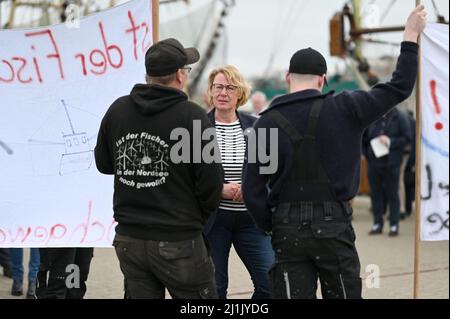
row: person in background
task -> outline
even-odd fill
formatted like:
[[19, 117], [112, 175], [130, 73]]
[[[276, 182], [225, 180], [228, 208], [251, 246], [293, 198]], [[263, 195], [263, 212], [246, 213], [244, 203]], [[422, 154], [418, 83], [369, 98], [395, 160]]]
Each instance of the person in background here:
[[409, 150], [409, 154], [404, 170], [403, 179], [405, 195], [405, 211], [401, 213], [400, 218], [404, 219], [412, 215], [412, 205], [415, 199], [415, 171], [416, 161], [415, 163], [416, 155], [416, 122], [412, 112], [408, 110], [407, 116], [409, 123], [411, 135], [411, 141]]
[[11, 263], [10, 259], [9, 250], [8, 248], [0, 248], [0, 265], [3, 269], [3, 274], [5, 277], [12, 278], [11, 267]]
[[266, 94], [260, 91], [255, 91], [251, 97], [251, 102], [253, 109], [252, 115], [256, 117], [259, 117], [260, 112], [262, 112], [267, 105], [267, 98]]
[[[370, 235], [382, 234], [384, 222], [383, 214], [389, 206], [389, 224], [390, 222], [389, 236], [393, 237], [398, 236], [399, 232], [400, 208], [399, 188], [400, 176], [400, 169], [402, 164], [404, 151], [405, 147], [409, 145], [411, 141], [411, 132], [409, 122], [405, 114], [394, 108], [373, 124], [366, 130], [363, 140], [363, 152], [366, 157], [368, 165], [367, 173], [370, 185], [374, 220]], [[390, 150], [386, 156], [377, 157], [370, 142], [374, 139], [378, 139]]]

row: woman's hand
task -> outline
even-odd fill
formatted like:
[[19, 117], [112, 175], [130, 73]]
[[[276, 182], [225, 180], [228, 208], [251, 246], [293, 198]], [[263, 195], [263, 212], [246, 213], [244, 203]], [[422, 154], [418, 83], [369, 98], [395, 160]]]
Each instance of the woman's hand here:
[[224, 185], [222, 193], [222, 197], [223, 199], [234, 200], [234, 198], [236, 194], [240, 189], [240, 185], [238, 184], [233, 183], [224, 184]]
[[241, 185], [239, 184], [235, 184], [238, 185], [238, 188], [233, 198], [233, 201], [243, 203], [243, 197], [241, 189]]

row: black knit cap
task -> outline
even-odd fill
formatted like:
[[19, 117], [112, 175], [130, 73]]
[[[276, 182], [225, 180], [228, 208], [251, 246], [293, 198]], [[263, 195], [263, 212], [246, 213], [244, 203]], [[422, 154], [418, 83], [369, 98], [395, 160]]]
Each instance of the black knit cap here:
[[200, 55], [197, 49], [193, 48], [185, 48], [177, 39], [169, 38], [156, 43], [151, 46], [146, 53], [145, 58], [145, 63], [146, 71], [149, 76], [166, 76], [174, 73], [179, 69], [187, 65], [195, 63], [199, 61]]
[[319, 75], [321, 76], [327, 73], [327, 64], [325, 59], [322, 54], [312, 48], [308, 48], [297, 51], [292, 57], [290, 61], [290, 65], [289, 70], [290, 73], [301, 74]]

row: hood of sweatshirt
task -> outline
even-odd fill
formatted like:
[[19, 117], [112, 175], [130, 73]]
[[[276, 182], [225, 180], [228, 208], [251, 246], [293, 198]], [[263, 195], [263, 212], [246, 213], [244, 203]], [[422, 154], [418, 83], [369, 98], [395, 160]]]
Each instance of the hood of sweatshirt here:
[[158, 85], [137, 84], [133, 88], [131, 92], [131, 99], [135, 102], [136, 106], [140, 112], [146, 115], [152, 115], [158, 113], [179, 103], [187, 101], [188, 99], [187, 95], [183, 92], [177, 89]]

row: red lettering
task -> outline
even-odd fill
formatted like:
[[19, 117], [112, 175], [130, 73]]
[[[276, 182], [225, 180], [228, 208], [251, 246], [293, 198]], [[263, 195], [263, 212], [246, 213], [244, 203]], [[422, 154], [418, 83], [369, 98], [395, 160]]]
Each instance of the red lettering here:
[[[41, 240], [36, 241], [36, 240], [32, 242], [40, 243], [38, 242], [45, 242], [48, 236], [48, 231], [45, 227], [41, 226], [37, 226], [34, 231], [34, 237]], [[41, 230], [42, 232], [42, 233], [40, 232]]]
[[[123, 64], [123, 55], [121, 49], [117, 45], [113, 44], [108, 45], [103, 26], [102, 22], [99, 22], [99, 28], [101, 35], [102, 40], [104, 47], [104, 51], [97, 48], [89, 52], [89, 60], [87, 61], [86, 55], [82, 53], [75, 54], [76, 59], [80, 59], [82, 67], [82, 72], [85, 77], [88, 73], [88, 71], [96, 75], [101, 75], [106, 73], [109, 64], [114, 68], [120, 68]], [[118, 56], [118, 61], [114, 62], [113, 59], [113, 55]], [[89, 71], [87, 67], [91, 67]], [[112, 53], [117, 52], [114, 54]]]
[[37, 60], [34, 56], [33, 58], [33, 62], [35, 67], [36, 73], [38, 77], [39, 82], [41, 83], [43, 82], [42, 78], [38, 64]]
[[10, 78], [8, 79], [4, 78], [0, 76], [0, 81], [3, 82], [9, 83], [13, 81], [14, 81], [15, 75], [14, 69], [13, 68], [10, 62], [6, 61], [7, 60], [2, 60], [2, 63], [6, 64], [10, 70], [11, 74]]
[[85, 76], [87, 75], [86, 60], [84, 54], [80, 53], [75, 55], [75, 58], [80, 58], [81, 60], [82, 67], [83, 71], [82, 71]]
[[46, 29], [46, 30], [39, 31], [26, 33], [25, 34], [26, 37], [48, 35], [52, 44], [54, 49], [54, 53], [53, 54], [49, 54], [48, 53], [47, 58], [54, 58], [58, 60], [58, 63], [60, 75], [61, 79], [64, 79], [64, 75], [63, 66], [61, 58], [58, 47], [56, 43], [52, 33], [50, 29]]
[[[434, 108], [435, 113], [438, 115], [442, 114], [441, 113], [441, 107], [438, 99], [437, 92], [437, 83], [435, 80], [431, 80], [430, 83], [431, 94]], [[444, 128], [444, 124], [441, 122], [436, 122], [435, 125], [436, 130], [441, 130]]]
[[[90, 54], [89, 59], [91, 63], [94, 67], [99, 67], [103, 68], [99, 71], [98, 71], [91, 69], [91, 71], [93, 74], [100, 75], [105, 73], [107, 69], [107, 59], [105, 55], [101, 50], [95, 49]], [[99, 62], [94, 61], [94, 54], [98, 54], [103, 59]]]
[[[60, 239], [64, 237], [67, 231], [67, 227], [65, 225], [59, 224], [55, 224], [55, 225], [51, 227], [50, 231], [50, 235], [46, 244], [48, 244], [51, 239]], [[55, 235], [58, 228], [61, 228], [63, 231], [63, 233], [58, 237]]]
[[[102, 39], [109, 62], [112, 67], [117, 69], [121, 67], [123, 63], [123, 55], [121, 49], [116, 45], [108, 45], [107, 42], [104, 31], [103, 27], [102, 22], [99, 22], [99, 28], [101, 33]], [[119, 58], [119, 62], [116, 64], [113, 63], [110, 53], [110, 51], [112, 51], [115, 50], [118, 54]]]
[[126, 33], [132, 33], [133, 35], [133, 42], [134, 56], [135, 60], [138, 60], [137, 48], [137, 44], [138, 32], [140, 28], [144, 29], [144, 35], [141, 46], [142, 51], [145, 55], [145, 53], [151, 45], [151, 41], [150, 40], [147, 44], [146, 41], [147, 37], [149, 33], [149, 28], [147, 23], [143, 21], [140, 25], [136, 25], [136, 22], [133, 16], [131, 11], [128, 11], [128, 16], [131, 26], [132, 27], [128, 29], [127, 28]]
[[[33, 57], [33, 63], [35, 67], [36, 74], [38, 78], [39, 83], [42, 83], [43, 82], [39, 66], [38, 62], [36, 58], [37, 57]], [[33, 51], [35, 50], [35, 46], [33, 44], [31, 47]]]
[[[16, 235], [14, 238], [10, 230], [9, 229], [9, 233], [11, 240], [11, 242], [14, 243], [18, 241], [18, 238], [21, 243], [25, 242], [28, 237], [31, 233], [32, 230], [31, 227], [27, 227], [25, 233], [22, 227], [19, 227], [17, 230]], [[19, 237], [22, 237], [22, 239], [19, 239]]]
[[[91, 223], [92, 214], [92, 202], [90, 201], [88, 205], [88, 213], [85, 221], [74, 228], [68, 226], [64, 224], [55, 224], [51, 227], [43, 226], [34, 226], [18, 227], [14, 229], [4, 229], [0, 228], [0, 245], [14, 243], [38, 243], [40, 247], [44, 247], [49, 246], [49, 242], [54, 245], [63, 246], [68, 243], [72, 244], [77, 242], [81, 244], [89, 244], [106, 241], [111, 244], [115, 234], [115, 227], [118, 223], [113, 219], [108, 228], [100, 220], [96, 220]], [[76, 238], [80, 238], [79, 242]]]
[[141, 25], [141, 27], [145, 28], [145, 32], [142, 43], [142, 52], [145, 53], [146, 53], [148, 49], [149, 49], [152, 44], [150, 40], [146, 45], [145, 42], [146, 38], [149, 33], [149, 28], [146, 22], [143, 22]]
[[128, 33], [132, 32], [133, 34], [133, 47], [135, 60], [138, 60], [137, 51], [137, 32], [140, 28], [140, 26], [136, 26], [133, 16], [131, 12], [132, 11], [128, 11], [128, 17], [131, 24], [131, 28], [126, 30], [126, 33]]
[[102, 229], [101, 234], [97, 239], [93, 240], [92, 240], [86, 243], [92, 243], [97, 242], [102, 240], [105, 234], [106, 228], [105, 230], [105, 226], [101, 223], [102, 222], [96, 221], [92, 223], [92, 227], [91, 229], [95, 227], [96, 226], [100, 227]]
[[71, 238], [70, 236], [70, 240], [71, 240], [74, 234], [81, 228], [84, 230], [83, 235], [80, 241], [80, 243], [84, 243], [88, 233], [88, 229], [90, 221], [90, 219], [92, 211], [92, 201], [89, 201], [88, 206], [88, 212], [86, 221], [83, 223], [78, 225], [73, 232]]
[[22, 62], [20, 67], [19, 68], [17, 72], [17, 77], [20, 83], [29, 83], [33, 80], [32, 79], [30, 76], [29, 78], [25, 80], [21, 78], [21, 74], [27, 63], [27, 60], [21, 57], [13, 57], [12, 60], [17, 61], [18, 61]]

